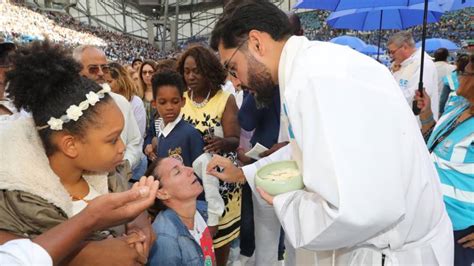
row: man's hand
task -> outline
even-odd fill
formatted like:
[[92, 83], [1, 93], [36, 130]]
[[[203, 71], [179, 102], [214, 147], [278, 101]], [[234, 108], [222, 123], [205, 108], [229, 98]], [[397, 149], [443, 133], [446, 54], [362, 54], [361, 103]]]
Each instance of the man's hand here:
[[101, 230], [113, 226], [123, 224], [135, 218], [154, 203], [159, 184], [158, 181], [154, 181], [153, 177], [142, 177], [140, 182], [135, 183], [131, 189], [125, 192], [115, 193], [111, 193], [100, 196], [89, 202], [86, 208], [78, 214], [87, 217], [87, 220], [92, 222], [92, 226], [93, 230]]
[[285, 146], [290, 142], [287, 141], [283, 142], [274, 144], [271, 148], [259, 154], [259, 155], [261, 158], [266, 157], [270, 155], [275, 152], [281, 148]]
[[[230, 183], [242, 182], [246, 181], [245, 177], [241, 169], [237, 167], [228, 159], [218, 155], [213, 155], [213, 157], [207, 166], [207, 173], [216, 177], [223, 181]], [[220, 167], [224, 171], [220, 172], [217, 171], [216, 167]]]
[[135, 232], [132, 233], [127, 235], [122, 236], [126, 241], [130, 247], [135, 249], [139, 255], [140, 258], [145, 258], [145, 264], [146, 262], [148, 257], [148, 253], [145, 249], [146, 236], [140, 232], [139, 233]]
[[457, 241], [460, 245], [461, 243], [464, 248], [469, 248], [474, 249], [474, 233], [472, 233], [464, 237]]
[[256, 189], [260, 195], [269, 205], [273, 205], [273, 199], [274, 197], [269, 194], [262, 189], [263, 188], [257, 187]]
[[72, 266], [91, 265], [123, 266], [133, 266], [144, 265], [148, 259], [140, 255], [135, 248], [134, 245], [143, 241], [140, 235], [134, 235], [115, 238], [109, 238], [99, 241], [90, 241], [71, 262], [67, 263]]

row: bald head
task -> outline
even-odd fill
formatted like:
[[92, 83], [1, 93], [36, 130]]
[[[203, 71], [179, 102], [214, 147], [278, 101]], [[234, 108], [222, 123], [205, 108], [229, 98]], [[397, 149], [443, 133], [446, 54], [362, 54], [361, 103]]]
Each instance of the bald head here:
[[80, 46], [74, 49], [73, 54], [74, 59], [80, 63], [81, 63], [83, 67], [80, 73], [81, 75], [93, 80], [100, 84], [107, 82], [103, 76], [108, 73], [108, 68], [106, 56], [105, 54], [99, 47], [87, 45], [83, 45], [85, 46]]

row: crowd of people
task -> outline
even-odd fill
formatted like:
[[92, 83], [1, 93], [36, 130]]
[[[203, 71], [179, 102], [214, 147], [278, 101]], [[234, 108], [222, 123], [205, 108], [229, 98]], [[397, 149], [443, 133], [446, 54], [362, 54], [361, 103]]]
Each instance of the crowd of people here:
[[146, 41], [142, 40], [98, 26], [94, 26], [78, 21], [68, 14], [57, 11], [47, 11], [27, 5], [17, 4], [13, 4], [6, 2], [0, 2], [0, 10], [2, 14], [0, 21], [0, 34], [4, 39], [8, 39], [14, 42], [25, 43], [40, 39], [48, 38], [53, 41], [72, 47], [82, 44], [89, 44], [104, 47], [107, 56], [116, 61], [126, 63], [130, 62], [135, 58], [150, 58], [159, 59], [169, 57], [174, 55], [175, 51], [162, 52], [157, 48]]
[[106, 41], [98, 37], [92, 33], [81, 32], [59, 25], [46, 17], [38, 13], [21, 6], [17, 6], [6, 2], [0, 2], [0, 13], [2, 14], [0, 17], [0, 34], [3, 34], [3, 37], [18, 42], [27, 42], [35, 40], [48, 38], [56, 42], [64, 43], [69, 45], [86, 44], [102, 46], [107, 45]]
[[[471, 265], [474, 261], [474, 179], [474, 54], [459, 55], [454, 66], [446, 61], [450, 53], [442, 47], [435, 52], [434, 60], [415, 46], [414, 33], [407, 31], [387, 31], [387, 54], [393, 62], [389, 68], [350, 48], [325, 42], [313, 42], [306, 37], [297, 15], [288, 15], [268, 1], [230, 1], [210, 35], [209, 45], [192, 44], [180, 53], [156, 57], [137, 41], [135, 49], [116, 41], [113, 33], [80, 24], [66, 15], [48, 12], [47, 17], [101, 37], [108, 45], [68, 43], [51, 38], [20, 45], [0, 39], [0, 149], [2, 153], [0, 168], [0, 262], [87, 265], [239, 265], [276, 265], [284, 260], [287, 265]], [[271, 195], [255, 182], [258, 169], [291, 159], [300, 173], [305, 188]], [[424, 64], [423, 88], [417, 88], [422, 59]], [[239, 246], [240, 258], [231, 257], [231, 247]], [[312, 13], [319, 20], [328, 13]], [[249, 152], [256, 147], [264, 147], [260, 152]]]

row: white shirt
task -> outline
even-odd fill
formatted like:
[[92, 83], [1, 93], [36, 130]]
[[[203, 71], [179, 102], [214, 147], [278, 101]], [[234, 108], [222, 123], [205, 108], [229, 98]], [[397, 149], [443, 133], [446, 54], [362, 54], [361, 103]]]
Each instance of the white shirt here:
[[124, 143], [126, 147], [124, 158], [130, 162], [132, 170], [139, 164], [142, 157], [144, 156], [142, 151], [143, 141], [139, 128], [131, 107], [130, 103], [121, 95], [111, 92], [110, 94], [122, 112], [124, 116], [124, 126], [123, 130], [121, 134], [121, 138]]
[[88, 202], [101, 195], [96, 189], [95, 189], [86, 181], [88, 185], [89, 189], [89, 193], [82, 199], [84, 200], [73, 200], [72, 203], [72, 214], [75, 215], [82, 211], [83, 209], [87, 207], [88, 203]]
[[[414, 100], [415, 92], [418, 88], [421, 62], [421, 49], [417, 49], [411, 56], [403, 61], [399, 70], [393, 74], [407, 102], [411, 109], [413, 100]], [[438, 76], [436, 68], [430, 56], [425, 53], [424, 60], [423, 85], [431, 100], [431, 106], [433, 115], [436, 119], [439, 115], [439, 104], [438, 81]], [[421, 128], [421, 123], [418, 117], [419, 125]]]
[[180, 114], [175, 120], [165, 125], [165, 124], [162, 118], [160, 118], [158, 119], [162, 121], [159, 123], [159, 127], [158, 136], [164, 135], [163, 136], [166, 138], [171, 132], [174, 128], [182, 119], [182, 114]]
[[222, 87], [223, 90], [230, 93], [235, 97], [236, 103], [239, 109], [240, 109], [241, 106], [243, 102], [243, 90], [236, 90], [233, 84], [230, 80], [227, 80], [225, 84]]
[[194, 225], [193, 229], [189, 230], [188, 228], [188, 230], [193, 237], [200, 246], [201, 244], [201, 240], [203, 233], [207, 227], [207, 225], [205, 221], [198, 211], [196, 211], [194, 218]]
[[39, 245], [35, 243], [28, 239], [18, 239], [14, 240], [11, 240], [0, 246], [0, 265], [9, 266], [21, 266], [25, 265], [46, 266], [52, 266], [53, 262], [49, 254]]
[[131, 100], [130, 102], [133, 112], [135, 118], [142, 138], [144, 138], [146, 133], [146, 111], [143, 102], [139, 97], [134, 95]]
[[438, 82], [438, 95], [441, 96], [441, 92], [443, 87], [444, 87], [443, 78], [444, 77], [451, 74], [456, 68], [456, 66], [450, 64], [444, 61], [436, 61], [438, 62], [434, 62], [437, 72]]
[[[287, 41], [281, 55], [279, 69], [279, 85], [283, 95], [293, 135], [292, 139], [301, 152], [301, 170], [306, 189], [282, 194], [274, 197], [274, 208], [288, 239], [294, 247], [315, 251], [336, 250], [336, 265], [369, 265], [381, 263], [382, 253], [387, 256], [386, 263], [409, 265], [453, 264], [453, 244], [452, 227], [445, 210], [438, 177], [413, 114], [389, 70], [371, 59], [348, 48], [334, 44], [308, 41], [305, 37], [294, 36]], [[296, 152], [289, 145], [270, 156], [242, 169], [251, 188], [255, 190], [254, 177], [257, 169], [270, 162], [294, 158]]]

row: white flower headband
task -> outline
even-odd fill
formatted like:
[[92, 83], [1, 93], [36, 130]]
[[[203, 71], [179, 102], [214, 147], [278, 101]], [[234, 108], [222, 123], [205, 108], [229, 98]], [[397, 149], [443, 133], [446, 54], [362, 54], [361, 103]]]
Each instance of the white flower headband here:
[[83, 115], [83, 111], [87, 110], [90, 106], [94, 106], [100, 99], [104, 97], [106, 93], [111, 93], [111, 87], [105, 83], [101, 85], [102, 89], [97, 92], [91, 91], [85, 95], [87, 99], [83, 101], [78, 105], [72, 105], [66, 110], [66, 114], [58, 118], [52, 117], [48, 120], [47, 125], [37, 127], [38, 131], [49, 127], [52, 130], [63, 130], [63, 124], [68, 122], [72, 120], [76, 121]]

